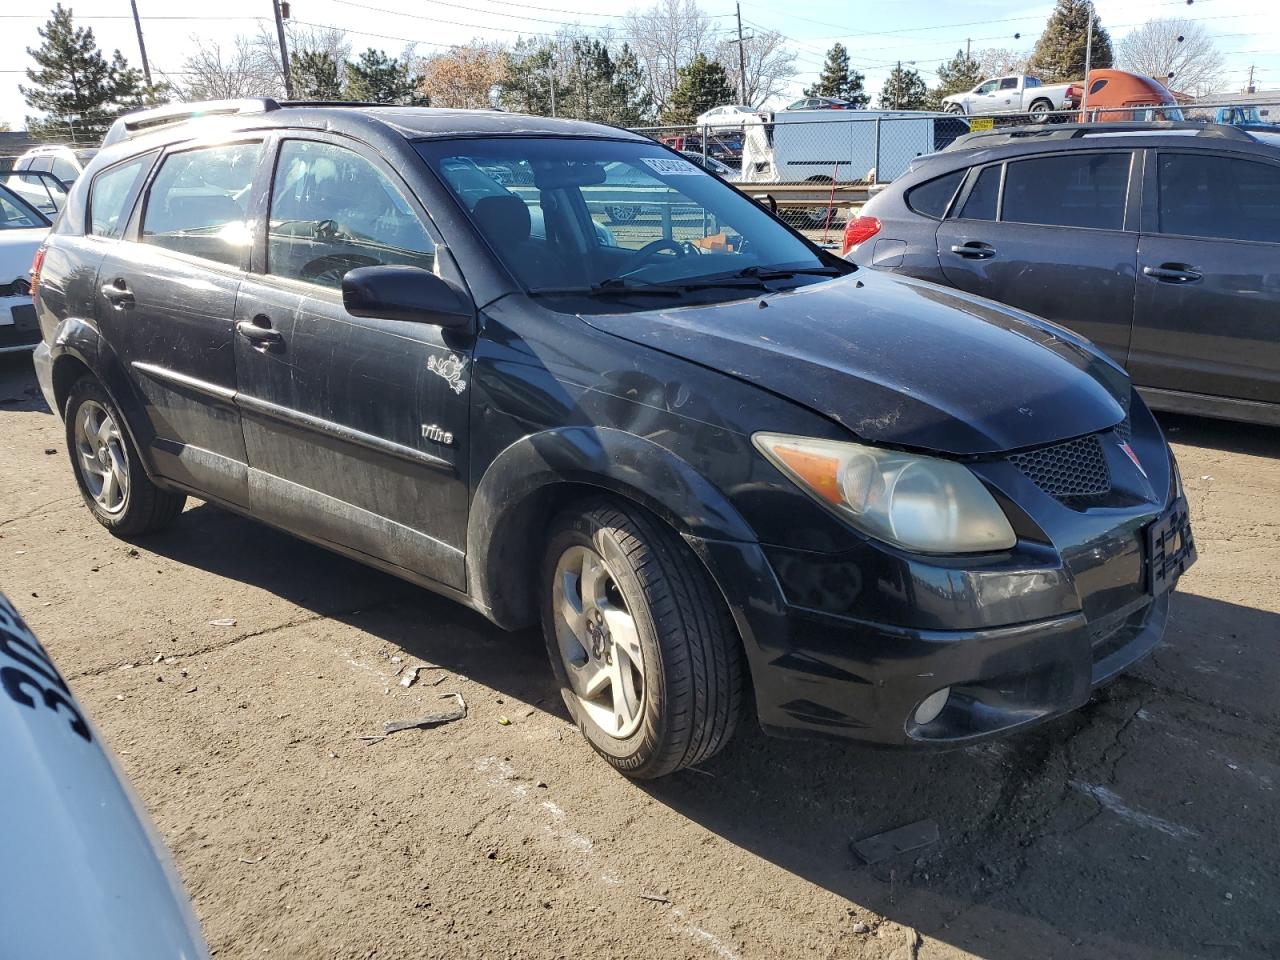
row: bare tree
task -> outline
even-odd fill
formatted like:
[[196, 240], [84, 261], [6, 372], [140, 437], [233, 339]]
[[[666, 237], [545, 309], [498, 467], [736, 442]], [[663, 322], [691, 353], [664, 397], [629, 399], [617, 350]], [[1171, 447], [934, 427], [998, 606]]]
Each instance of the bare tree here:
[[425, 57], [419, 63], [418, 93], [434, 106], [479, 109], [491, 107], [496, 104], [500, 87], [507, 73], [508, 61], [506, 48], [503, 44], [476, 39], [468, 44], [458, 46]]
[[987, 48], [975, 52], [974, 59], [978, 62], [980, 75], [983, 79], [1005, 75], [1026, 73], [1029, 66], [1029, 54], [1015, 52], [1005, 48]]
[[[784, 46], [786, 39], [782, 34], [771, 30], [758, 30], [744, 41], [746, 80], [746, 103], [757, 105], [782, 92], [788, 81], [796, 75], [796, 54]], [[735, 90], [743, 89], [739, 79], [739, 61], [736, 42], [723, 40], [717, 45], [715, 58], [723, 65]]]
[[196, 51], [186, 58], [178, 78], [169, 82], [182, 100], [231, 99], [246, 97], [276, 97], [282, 95], [283, 89], [277, 60], [263, 49], [256, 39], [238, 35], [231, 49], [225, 49], [220, 43], [192, 36]]
[[1220, 85], [1223, 61], [1209, 34], [1199, 22], [1179, 18], [1152, 19], [1127, 34], [1119, 43], [1119, 65], [1125, 69], [1152, 77], [1173, 88], [1200, 96], [1210, 93]]
[[658, 0], [652, 8], [629, 11], [624, 22], [625, 38], [635, 52], [645, 72], [655, 103], [660, 109], [665, 107], [679, 81], [678, 72], [700, 53], [711, 55], [713, 51], [713, 20], [698, 7], [696, 0]]

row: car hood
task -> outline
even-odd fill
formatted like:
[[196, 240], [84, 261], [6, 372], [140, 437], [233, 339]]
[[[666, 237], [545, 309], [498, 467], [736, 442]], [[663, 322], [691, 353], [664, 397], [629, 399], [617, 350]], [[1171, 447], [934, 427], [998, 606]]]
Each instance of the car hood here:
[[1029, 447], [1096, 432], [1124, 419], [1130, 388], [1126, 373], [1084, 340], [1055, 325], [987, 301], [930, 284], [887, 274], [862, 272], [759, 299], [640, 312], [583, 316], [586, 322], [609, 333], [718, 370], [803, 405], [839, 423], [864, 440], [955, 455], [975, 455]]
[[7, 284], [18, 278], [28, 276], [34, 255], [48, 233], [48, 227], [0, 229], [0, 284]]

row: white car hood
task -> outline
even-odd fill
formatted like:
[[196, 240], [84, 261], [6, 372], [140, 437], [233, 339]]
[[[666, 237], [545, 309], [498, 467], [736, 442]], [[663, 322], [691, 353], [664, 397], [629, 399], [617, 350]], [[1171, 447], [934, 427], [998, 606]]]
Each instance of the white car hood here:
[[16, 279], [28, 277], [34, 254], [49, 232], [47, 227], [32, 228], [0, 229], [0, 285], [6, 285]]

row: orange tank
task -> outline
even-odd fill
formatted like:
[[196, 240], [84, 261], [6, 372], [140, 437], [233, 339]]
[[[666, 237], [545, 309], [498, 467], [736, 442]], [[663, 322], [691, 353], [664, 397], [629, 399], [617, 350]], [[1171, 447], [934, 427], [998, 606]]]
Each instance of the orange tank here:
[[1163, 84], [1149, 77], [1125, 71], [1109, 69], [1090, 70], [1088, 81], [1088, 97], [1079, 116], [1079, 121], [1118, 122], [1157, 120], [1183, 120], [1183, 114], [1174, 96]]

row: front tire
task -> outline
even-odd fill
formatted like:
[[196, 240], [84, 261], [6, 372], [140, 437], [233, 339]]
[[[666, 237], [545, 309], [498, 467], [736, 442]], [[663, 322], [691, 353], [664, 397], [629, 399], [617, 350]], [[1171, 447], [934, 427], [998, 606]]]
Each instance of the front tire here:
[[64, 411], [67, 448], [82, 497], [95, 519], [115, 535], [125, 537], [150, 533], [167, 526], [181, 513], [186, 499], [183, 495], [160, 490], [147, 475], [116, 405], [97, 381], [87, 375], [72, 385]]
[[717, 753], [730, 739], [742, 711], [746, 671], [740, 642], [729, 614], [703, 566], [677, 535], [643, 511], [627, 505], [600, 502], [562, 514], [554, 520], [542, 566], [543, 629], [551, 663], [569, 713], [594, 749], [617, 770], [634, 779], [656, 778], [702, 762]]
[[960, 104], [952, 102], [945, 105], [945, 112], [958, 115], [965, 115], [965, 108]]

